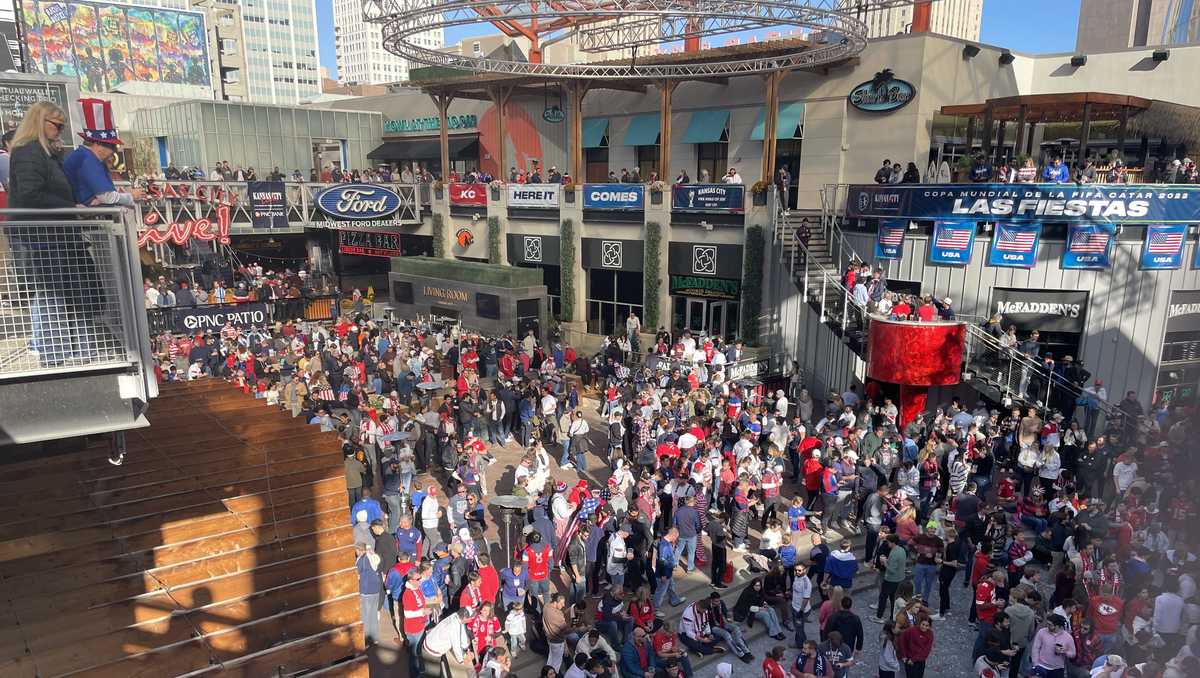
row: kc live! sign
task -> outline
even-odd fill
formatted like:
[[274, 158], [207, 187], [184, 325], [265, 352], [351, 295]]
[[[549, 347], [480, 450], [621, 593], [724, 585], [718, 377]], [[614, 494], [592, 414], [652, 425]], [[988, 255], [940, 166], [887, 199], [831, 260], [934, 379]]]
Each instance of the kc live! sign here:
[[168, 224], [165, 228], [158, 228], [160, 218], [158, 212], [147, 212], [143, 218], [143, 223], [147, 228], [138, 234], [137, 246], [141, 248], [150, 243], [159, 244], [169, 242], [178, 245], [183, 245], [193, 239], [204, 241], [216, 241], [221, 244], [230, 244], [230, 206], [221, 205], [215, 208], [216, 222], [208, 218], [204, 218]]

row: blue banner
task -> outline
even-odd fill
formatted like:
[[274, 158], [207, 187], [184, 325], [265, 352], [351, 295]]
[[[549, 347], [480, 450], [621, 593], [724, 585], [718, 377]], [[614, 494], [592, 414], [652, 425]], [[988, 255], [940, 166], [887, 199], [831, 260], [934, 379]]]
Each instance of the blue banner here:
[[1062, 269], [1108, 269], [1111, 264], [1111, 252], [1115, 236], [1116, 225], [1105, 223], [1096, 223], [1092, 224], [1073, 224], [1069, 228], [1062, 261]]
[[687, 212], [742, 212], [744, 208], [744, 186], [736, 184], [679, 184], [672, 187], [672, 210]]
[[583, 205], [584, 209], [627, 210], [644, 210], [645, 188], [643, 184], [584, 184]]
[[1141, 268], [1145, 270], [1174, 270], [1180, 268], [1182, 261], [1183, 250], [1187, 234], [1188, 224], [1170, 224], [1147, 226], [1141, 260]]
[[907, 220], [881, 220], [879, 224], [875, 252], [875, 260], [898, 260], [902, 258], [905, 233], [908, 224]]
[[988, 265], [995, 267], [1033, 268], [1036, 263], [1042, 223], [1020, 224], [1001, 222], [996, 224], [989, 254]]
[[1200, 186], [1115, 185], [1095, 184], [898, 184], [894, 185], [855, 185], [848, 187], [847, 210], [850, 217], [873, 218], [904, 218], [922, 220], [953, 219], [973, 219], [979, 221], [1006, 221], [1068, 223], [1200, 223]]
[[929, 256], [931, 263], [944, 264], [965, 265], [970, 262], [976, 230], [976, 222], [956, 221], [936, 221], [934, 229], [934, 233], [930, 243]]

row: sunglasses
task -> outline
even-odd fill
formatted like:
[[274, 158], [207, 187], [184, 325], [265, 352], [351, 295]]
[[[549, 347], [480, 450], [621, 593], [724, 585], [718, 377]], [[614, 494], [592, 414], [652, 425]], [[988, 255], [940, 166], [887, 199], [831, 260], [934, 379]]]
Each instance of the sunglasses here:
[[57, 130], [61, 132], [65, 127], [65, 122], [60, 122], [51, 120], [47, 120], [48, 123], [54, 126]]

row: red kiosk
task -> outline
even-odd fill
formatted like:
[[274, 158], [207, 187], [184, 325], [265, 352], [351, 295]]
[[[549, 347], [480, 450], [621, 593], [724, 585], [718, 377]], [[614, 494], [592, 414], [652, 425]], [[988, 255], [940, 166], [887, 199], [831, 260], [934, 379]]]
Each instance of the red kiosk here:
[[912, 422], [925, 408], [929, 386], [955, 385], [960, 382], [966, 327], [964, 322], [929, 322], [895, 321], [872, 317], [869, 328], [867, 376], [872, 379], [900, 385], [900, 430]]

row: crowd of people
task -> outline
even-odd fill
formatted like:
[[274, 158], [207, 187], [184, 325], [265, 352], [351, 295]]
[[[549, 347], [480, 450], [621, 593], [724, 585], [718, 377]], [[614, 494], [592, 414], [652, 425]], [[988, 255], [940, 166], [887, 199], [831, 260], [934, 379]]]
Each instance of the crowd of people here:
[[[380, 607], [408, 648], [412, 675], [508, 676], [521, 653], [536, 652], [542, 676], [692, 676], [694, 663], [716, 653], [754, 666], [766, 676], [924, 676], [943, 619], [977, 627], [976, 645], [938, 675], [1179, 678], [1200, 675], [1200, 600], [1196, 600], [1195, 474], [1187, 467], [1187, 441], [1198, 430], [1191, 408], [1173, 407], [1154, 429], [1109, 429], [1093, 438], [1069, 411], [969, 408], [956, 401], [906, 422], [879, 383], [814, 399], [798, 380], [766, 395], [724, 378], [741, 346], [660, 330], [643, 356], [610, 340], [596, 356], [582, 355], [556, 337], [475, 336], [448, 327], [376, 324], [365, 315], [324, 324], [287, 322], [271, 328], [225, 328], [208, 336], [160, 338], [159, 350], [179, 371], [222, 378], [311, 424], [341, 433], [366, 635], [371, 643], [382, 638]], [[495, 494], [517, 497], [526, 517], [515, 542], [490, 547]], [[864, 625], [852, 591], [873, 579], [870, 620], [880, 624], [878, 656], [863, 655]], [[696, 600], [679, 596], [677, 579], [695, 572], [712, 585]], [[511, 479], [488, 480], [491, 463], [506, 453], [518, 454]], [[750, 650], [756, 625], [781, 643], [758, 657]], [[738, 566], [752, 579], [731, 601], [721, 596]], [[970, 607], [951, 603], [958, 585], [972, 589]]]

